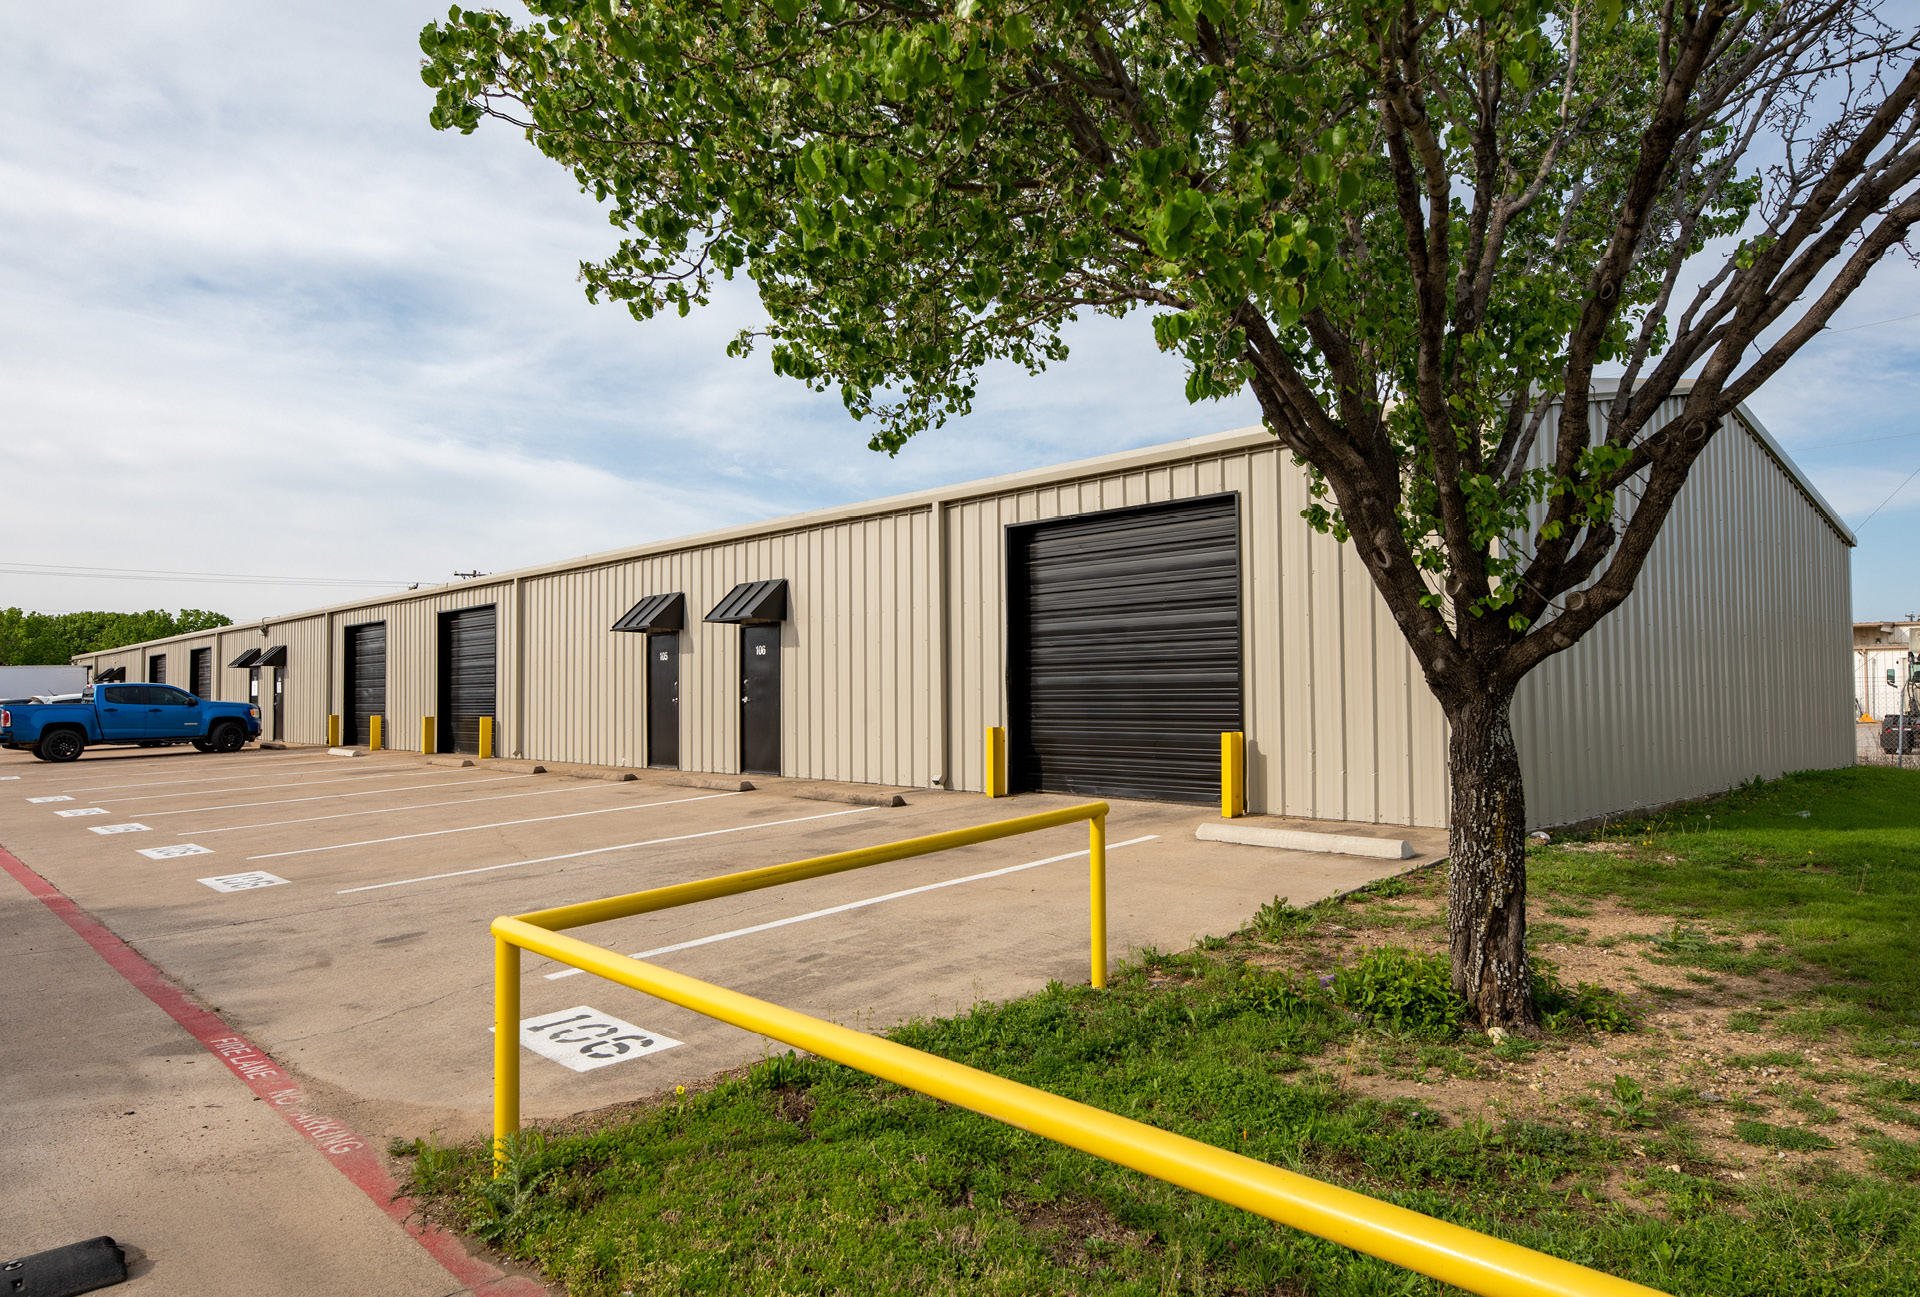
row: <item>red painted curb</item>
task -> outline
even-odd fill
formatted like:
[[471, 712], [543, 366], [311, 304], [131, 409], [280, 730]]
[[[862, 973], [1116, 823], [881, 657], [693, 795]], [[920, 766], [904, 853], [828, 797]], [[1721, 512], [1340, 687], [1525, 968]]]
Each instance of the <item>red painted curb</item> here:
[[341, 1121], [311, 1111], [301, 1088], [275, 1061], [227, 1025], [218, 1015], [195, 1004], [154, 966], [37, 872], [0, 847], [0, 867], [93, 948], [105, 962], [180, 1025], [264, 1100], [350, 1181], [412, 1237], [466, 1289], [496, 1297], [547, 1297], [547, 1287], [521, 1277], [508, 1275], [486, 1261], [468, 1254], [458, 1237], [416, 1218], [412, 1200], [404, 1196], [375, 1151]]

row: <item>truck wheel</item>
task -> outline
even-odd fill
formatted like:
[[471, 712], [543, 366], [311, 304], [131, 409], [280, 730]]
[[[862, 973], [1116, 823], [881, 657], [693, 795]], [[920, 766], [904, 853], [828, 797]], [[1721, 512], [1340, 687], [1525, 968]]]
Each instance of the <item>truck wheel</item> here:
[[39, 744], [27, 745], [27, 750], [37, 759], [45, 761], [50, 759], [41, 750]]
[[244, 728], [236, 722], [228, 721], [217, 724], [208, 736], [208, 742], [213, 751], [221, 753], [230, 753], [240, 750], [246, 742], [246, 734]]
[[38, 754], [50, 762], [61, 763], [77, 760], [85, 748], [85, 739], [78, 731], [63, 729], [44, 736], [40, 741]]
[[195, 738], [189, 741], [194, 748], [203, 753], [209, 753], [214, 750], [211, 743], [206, 738]]

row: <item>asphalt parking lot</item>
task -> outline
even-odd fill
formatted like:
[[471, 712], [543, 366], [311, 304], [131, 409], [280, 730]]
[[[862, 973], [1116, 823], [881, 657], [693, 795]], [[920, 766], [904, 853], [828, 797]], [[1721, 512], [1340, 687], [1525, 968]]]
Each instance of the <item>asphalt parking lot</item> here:
[[[592, 899], [986, 822], [1085, 800], [1041, 795], [998, 800], [937, 791], [910, 793], [905, 807], [880, 807], [801, 799], [787, 780], [744, 792], [693, 786], [664, 771], [619, 783], [486, 765], [450, 769], [406, 753], [343, 758], [310, 748], [208, 755], [173, 749], [95, 751], [67, 766], [0, 752], [0, 844], [287, 1069], [340, 1120], [371, 1139], [471, 1136], [485, 1131], [491, 1100], [491, 920], [498, 915]], [[706, 980], [862, 1029], [1088, 978], [1086, 829], [1076, 825], [574, 931], [576, 935]], [[1180, 949], [1202, 934], [1230, 931], [1276, 894], [1304, 903], [1417, 864], [1282, 852], [1194, 840], [1208, 808], [1115, 801], [1108, 821], [1111, 958], [1145, 945]], [[585, 1014], [635, 1028], [653, 1044], [581, 1068], [578, 1046], [523, 1056], [523, 1110], [530, 1120], [575, 1113], [643, 1096], [763, 1056], [765, 1040], [529, 955], [523, 971], [523, 1013], [543, 1043]], [[5, 1010], [11, 1051], [31, 1041], [31, 1008]]]

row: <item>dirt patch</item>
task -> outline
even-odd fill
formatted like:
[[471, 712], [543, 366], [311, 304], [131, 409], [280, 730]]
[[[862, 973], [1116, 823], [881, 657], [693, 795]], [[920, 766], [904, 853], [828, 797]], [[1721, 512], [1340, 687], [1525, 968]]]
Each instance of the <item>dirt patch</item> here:
[[1063, 1198], [1041, 1204], [1013, 1198], [1004, 1204], [1028, 1230], [1038, 1236], [1058, 1265], [1084, 1267], [1096, 1263], [1101, 1252], [1113, 1249], [1146, 1250], [1155, 1246], [1149, 1234], [1129, 1229], [1105, 1206], [1085, 1199]]
[[[1773, 947], [1768, 938], [1726, 931], [1676, 930], [1669, 918], [1642, 914], [1610, 902], [1545, 899], [1532, 904], [1533, 951], [1569, 989], [1586, 982], [1617, 991], [1634, 1011], [1640, 1030], [1559, 1035], [1536, 1044], [1496, 1043], [1476, 1031], [1450, 1042], [1423, 1041], [1381, 1033], [1360, 1033], [1312, 1062], [1355, 1094], [1384, 1101], [1411, 1100], [1456, 1120], [1548, 1121], [1610, 1135], [1637, 1157], [1605, 1182], [1607, 1197], [1643, 1206], [1634, 1190], [1642, 1175], [1664, 1170], [1731, 1181], [1869, 1171], [1872, 1159], [1858, 1146], [1862, 1135], [1883, 1134], [1910, 1141], [1917, 1132], [1862, 1105], [1863, 1090], [1877, 1081], [1914, 1078], [1912, 1071], [1851, 1053], [1839, 1040], [1787, 1035], [1774, 1024], [1820, 983], [1773, 969], [1742, 974], [1698, 967], [1686, 955], [1706, 948], [1722, 962], [1763, 964]], [[1443, 882], [1430, 873], [1390, 897], [1351, 896], [1301, 933], [1245, 951], [1253, 964], [1323, 977], [1378, 946], [1396, 946], [1436, 954], [1445, 951]], [[1830, 1141], [1833, 1149], [1750, 1143], [1755, 1123], [1793, 1133], [1773, 1139], [1791, 1145]], [[1651, 1151], [1642, 1145], [1682, 1130], [1688, 1136], [1686, 1156]]]

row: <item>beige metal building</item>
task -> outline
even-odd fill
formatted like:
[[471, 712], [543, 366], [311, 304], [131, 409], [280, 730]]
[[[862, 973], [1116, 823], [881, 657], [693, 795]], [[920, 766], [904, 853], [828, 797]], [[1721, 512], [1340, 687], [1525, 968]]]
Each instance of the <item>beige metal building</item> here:
[[[1307, 477], [1267, 433], [1249, 429], [611, 552], [450, 585], [88, 655], [75, 661], [134, 680], [162, 678], [219, 699], [260, 698], [267, 736], [320, 744], [337, 715], [348, 741], [364, 741], [377, 714], [389, 747], [419, 750], [429, 722], [438, 750], [473, 750], [479, 716], [492, 716], [498, 754], [539, 760], [983, 790], [987, 727], [1007, 726], [1013, 787], [1205, 801], [1217, 795], [1218, 730], [1244, 729], [1250, 812], [1431, 827], [1446, 823], [1445, 723], [1352, 549], [1306, 526]], [[1744, 408], [1701, 459], [1632, 599], [1593, 634], [1533, 675], [1515, 706], [1533, 823], [1547, 825], [1719, 791], [1750, 777], [1852, 763], [1849, 531]]]

